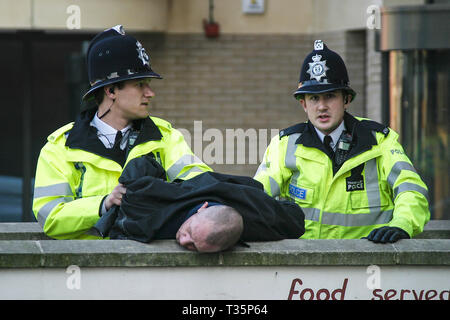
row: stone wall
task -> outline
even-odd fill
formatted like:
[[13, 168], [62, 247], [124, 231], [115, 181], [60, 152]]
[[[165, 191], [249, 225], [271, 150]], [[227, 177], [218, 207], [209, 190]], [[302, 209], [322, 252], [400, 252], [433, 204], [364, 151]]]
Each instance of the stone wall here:
[[156, 299], [228, 300], [233, 299], [255, 300], [316, 299], [375, 299], [419, 299], [448, 300], [450, 296], [448, 288], [448, 274], [450, 270], [449, 239], [450, 221], [430, 221], [422, 235], [425, 239], [404, 239], [392, 244], [376, 244], [364, 239], [326, 239], [320, 240], [296, 239], [268, 242], [250, 242], [248, 247], [237, 245], [233, 249], [218, 253], [200, 253], [188, 251], [176, 244], [175, 240], [161, 240], [144, 243], [128, 240], [51, 240], [46, 237], [37, 223], [0, 223], [0, 299]]

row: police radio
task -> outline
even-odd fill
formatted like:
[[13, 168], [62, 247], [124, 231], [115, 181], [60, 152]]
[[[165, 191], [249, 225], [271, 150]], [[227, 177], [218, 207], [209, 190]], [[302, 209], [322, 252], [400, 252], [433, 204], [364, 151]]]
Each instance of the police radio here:
[[129, 153], [133, 147], [136, 141], [140, 131], [132, 129], [130, 134], [129, 134], [127, 146], [126, 151], [126, 158], [127, 158]]
[[335, 153], [335, 159], [334, 157], [335, 164], [339, 167], [344, 163], [346, 159], [348, 154], [352, 148], [353, 140], [352, 134], [344, 130], [341, 135], [338, 141]]

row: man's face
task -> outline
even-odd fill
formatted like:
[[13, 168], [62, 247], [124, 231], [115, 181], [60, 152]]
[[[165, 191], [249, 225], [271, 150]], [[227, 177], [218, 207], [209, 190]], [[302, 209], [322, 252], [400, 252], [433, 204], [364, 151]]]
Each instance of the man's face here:
[[213, 227], [210, 221], [204, 218], [207, 213], [207, 208], [206, 210], [207, 203], [204, 205], [194, 214], [183, 223], [179, 229], [176, 235], [176, 241], [182, 246], [187, 249], [192, 251], [205, 252], [216, 252], [220, 250], [215, 246], [210, 245], [206, 240], [209, 235], [213, 230]]
[[125, 81], [123, 89], [116, 89], [114, 92], [115, 97], [114, 108], [119, 114], [120, 117], [130, 120], [142, 119], [149, 116], [150, 106], [150, 101], [155, 95], [150, 86], [150, 78], [146, 78], [142, 79], [138, 79]]
[[308, 118], [315, 127], [323, 133], [327, 135], [334, 131], [339, 126], [343, 119], [345, 111], [348, 105], [344, 103], [344, 98], [340, 89], [335, 91], [332, 91], [323, 93], [311, 94], [305, 94], [304, 99], [300, 99], [301, 104], [307, 114]]

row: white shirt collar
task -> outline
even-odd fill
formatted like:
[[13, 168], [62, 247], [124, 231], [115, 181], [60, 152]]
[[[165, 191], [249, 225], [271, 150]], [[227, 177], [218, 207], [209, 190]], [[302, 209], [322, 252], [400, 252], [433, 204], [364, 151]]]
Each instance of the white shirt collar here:
[[[90, 125], [95, 127], [98, 131], [98, 136], [99, 138], [107, 148], [111, 148], [114, 143], [116, 134], [117, 134], [118, 130], [115, 129], [102, 120], [98, 117], [97, 113], [96, 112], [93, 118], [90, 123]], [[131, 123], [128, 126], [120, 130], [124, 136], [131, 127]], [[121, 147], [123, 150], [122, 145], [125, 142], [123, 141], [122, 142]]]
[[[332, 148], [334, 149], [342, 133], [345, 129], [345, 125], [343, 120], [340, 125], [332, 132], [328, 135], [332, 138]], [[325, 135], [319, 130], [315, 127], [314, 127], [322, 143], [324, 143], [323, 142]]]
[[[98, 117], [97, 113], [96, 112], [90, 124], [95, 127], [96, 127], [98, 131], [103, 134], [108, 135], [112, 134], [116, 134], [118, 130], [115, 129], [102, 120]], [[130, 123], [128, 126], [120, 130], [123, 134], [127, 132], [131, 127]]]
[[[103, 134], [116, 134], [118, 130], [115, 129], [98, 117], [97, 113], [95, 113], [94, 117], [91, 122], [91, 126], [96, 127], [98, 131]], [[119, 131], [123, 131], [121, 132], [124, 133], [131, 127], [131, 124]]]

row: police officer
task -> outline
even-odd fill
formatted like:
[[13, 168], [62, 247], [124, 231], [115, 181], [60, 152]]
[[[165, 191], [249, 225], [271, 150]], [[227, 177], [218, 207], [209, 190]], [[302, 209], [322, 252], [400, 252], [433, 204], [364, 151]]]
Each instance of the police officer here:
[[345, 64], [339, 55], [331, 50], [321, 40], [315, 40], [314, 49], [305, 59], [302, 66], [298, 88], [294, 94], [307, 114], [308, 122], [300, 123], [280, 131], [279, 136], [274, 137], [266, 150], [264, 158], [254, 178], [264, 184], [265, 192], [274, 197], [291, 198], [305, 211], [305, 233], [302, 238], [367, 238], [372, 241], [384, 243], [412, 237], [420, 233], [430, 217], [427, 196], [427, 187], [417, 173], [398, 141], [398, 134], [387, 127], [376, 122], [352, 116], [346, 111], [356, 94], [349, 84], [349, 80]]
[[130, 160], [145, 155], [150, 155], [165, 169], [166, 180], [187, 179], [211, 169], [193, 154], [180, 132], [176, 130], [166, 121], [149, 115], [152, 100], [155, 95], [150, 86], [151, 79], [162, 79], [151, 68], [148, 54], [138, 40], [132, 36], [125, 34], [123, 27], [119, 25], [98, 34], [90, 43], [87, 54], [87, 63], [89, 79], [91, 87], [82, 98], [87, 101], [95, 101], [98, 106], [81, 112], [75, 123], [67, 124], [50, 135], [39, 156], [35, 179], [33, 210], [38, 222], [48, 236], [59, 239], [91, 239], [96, 238], [91, 231], [92, 226], [96, 223], [100, 216], [114, 205], [120, 205], [122, 197], [126, 191], [125, 187], [117, 182], [123, 169]]

